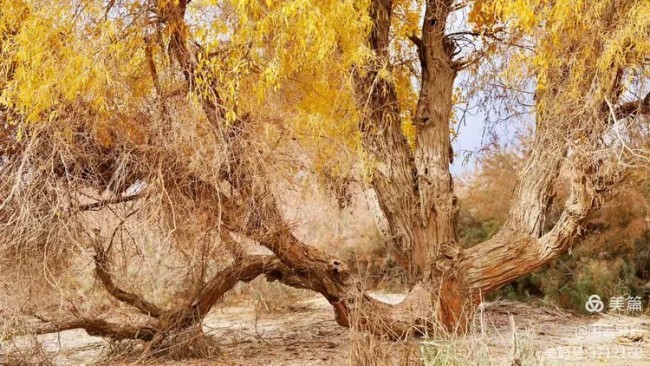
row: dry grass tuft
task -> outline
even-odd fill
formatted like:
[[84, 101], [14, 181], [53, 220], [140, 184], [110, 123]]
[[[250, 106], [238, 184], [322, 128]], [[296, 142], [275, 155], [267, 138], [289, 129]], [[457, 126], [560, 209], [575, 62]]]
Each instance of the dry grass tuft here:
[[0, 360], [2, 365], [9, 366], [54, 366], [55, 364], [52, 360], [52, 355], [47, 352], [36, 336], [23, 336], [19, 344], [13, 340], [3, 342], [0, 346]]

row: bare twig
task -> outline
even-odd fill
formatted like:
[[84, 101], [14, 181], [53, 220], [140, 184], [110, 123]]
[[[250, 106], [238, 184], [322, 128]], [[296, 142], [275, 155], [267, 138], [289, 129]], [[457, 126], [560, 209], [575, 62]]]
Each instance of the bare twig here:
[[141, 193], [130, 195], [111, 198], [91, 203], [85, 204], [78, 206], [78, 211], [93, 211], [100, 210], [110, 205], [111, 205], [133, 201], [146, 197], [147, 193]]

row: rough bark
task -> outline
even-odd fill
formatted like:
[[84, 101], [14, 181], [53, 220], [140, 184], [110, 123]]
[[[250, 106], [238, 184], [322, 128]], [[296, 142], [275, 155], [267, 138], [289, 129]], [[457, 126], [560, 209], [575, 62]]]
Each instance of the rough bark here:
[[391, 22], [392, 0], [374, 0], [369, 9], [373, 25], [369, 39], [369, 44], [376, 56], [364, 70], [358, 72], [355, 80], [358, 103], [363, 115], [360, 123], [364, 145], [376, 167], [373, 173], [372, 184], [377, 194], [379, 205], [389, 224], [389, 249], [399, 264], [410, 273], [416, 273], [416, 269], [411, 267], [413, 242], [412, 219], [417, 211], [414, 158], [406, 138], [402, 132], [402, 122], [395, 87], [391, 82], [380, 76], [381, 69], [390, 67], [388, 58], [389, 36]]
[[453, 60], [454, 46], [444, 36], [446, 19], [451, 9], [451, 2], [428, 2], [422, 29], [422, 38], [411, 37], [418, 48], [421, 64], [421, 89], [414, 121], [416, 128], [416, 149], [412, 151], [402, 131], [402, 122], [395, 87], [391, 82], [380, 76], [381, 69], [390, 68], [388, 53], [392, 2], [388, 0], [378, 0], [371, 3], [370, 12], [373, 26], [368, 43], [375, 53], [375, 58], [363, 73], [358, 73], [356, 80], [359, 105], [363, 112], [361, 124], [364, 145], [370, 153], [376, 167], [372, 182], [382, 210], [388, 222], [391, 235], [391, 252], [409, 275], [409, 282], [413, 285], [419, 281], [432, 279], [434, 273], [448, 270], [449, 264], [442, 263], [446, 258], [455, 259], [458, 253], [455, 230], [455, 220], [458, 208], [448, 165], [453, 158], [450, 145], [449, 124], [454, 81], [457, 74]]
[[422, 38], [411, 37], [418, 49], [421, 69], [421, 88], [414, 120], [416, 128], [416, 147], [412, 152], [401, 129], [402, 122], [394, 85], [379, 76], [381, 68], [390, 68], [387, 55], [392, 1], [372, 1], [370, 13], [374, 25], [368, 43], [376, 54], [366, 73], [357, 76], [357, 93], [363, 113], [362, 130], [365, 146], [377, 164], [372, 183], [389, 226], [392, 237], [392, 252], [409, 276], [409, 283], [413, 286], [419, 283], [429, 290], [430, 301], [438, 310], [439, 320], [453, 329], [463, 311], [461, 302], [456, 300], [463, 294], [456, 272], [460, 254], [456, 238], [456, 219], [458, 207], [449, 166], [453, 156], [451, 149], [449, 127], [454, 82], [457, 72], [453, 56], [456, 48], [445, 36], [445, 28], [453, 1], [427, 1], [422, 30]]
[[[530, 228], [536, 228], [538, 220], [526, 221], [528, 225], [516, 226], [511, 222], [492, 238], [472, 248], [465, 250], [461, 267], [465, 275], [465, 281], [477, 297], [487, 293], [523, 275], [530, 273], [553, 260], [568, 250], [579, 233], [581, 225], [590, 213], [598, 207], [598, 190], [594, 183], [599, 177], [589, 168], [574, 171], [570, 196], [566, 202], [559, 220], [549, 232], [541, 236], [535, 231], [531, 232]], [[520, 186], [520, 190], [527, 190], [526, 183], [539, 187], [543, 182], [549, 183], [545, 172], [541, 171], [536, 174], [537, 179], [526, 179]], [[514, 202], [513, 209], [521, 207], [520, 211], [535, 211], [540, 209], [539, 200], [529, 197], [527, 207], [521, 202]], [[515, 212], [521, 217], [536, 217], [528, 212]], [[554, 158], [554, 154], [548, 154], [544, 160], [550, 163]], [[528, 161], [534, 161], [540, 157], [531, 156]]]
[[452, 263], [443, 263], [457, 256], [456, 219], [458, 208], [449, 166], [453, 158], [450, 139], [450, 122], [454, 81], [457, 73], [452, 60], [455, 46], [445, 38], [445, 27], [453, 1], [432, 1], [427, 3], [422, 29], [422, 39], [416, 42], [421, 62], [421, 88], [415, 117], [416, 135], [415, 164], [417, 171], [417, 179], [419, 210], [417, 218], [413, 224], [417, 233], [412, 256], [417, 271], [415, 275], [419, 278], [428, 279], [433, 275], [442, 275], [450, 269]]

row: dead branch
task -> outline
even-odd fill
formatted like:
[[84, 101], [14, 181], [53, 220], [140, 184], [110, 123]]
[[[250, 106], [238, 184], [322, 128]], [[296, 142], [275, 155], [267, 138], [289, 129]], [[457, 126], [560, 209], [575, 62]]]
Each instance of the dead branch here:
[[140, 193], [131, 195], [116, 197], [111, 198], [91, 203], [85, 204], [78, 206], [78, 211], [91, 211], [100, 210], [110, 205], [124, 203], [137, 200], [145, 197], [147, 193]]
[[148, 325], [138, 326], [132, 326], [128, 325], [111, 323], [104, 320], [98, 319], [77, 318], [68, 320], [58, 321], [54, 321], [38, 325], [30, 329], [30, 334], [45, 334], [58, 332], [75, 329], [84, 329], [89, 335], [105, 337], [122, 340], [123, 339], [135, 339], [147, 341], [151, 341], [159, 330]]
[[650, 114], [650, 92], [644, 98], [631, 102], [625, 103], [621, 105], [615, 109], [615, 115], [617, 120], [629, 117], [632, 117], [640, 115], [646, 115]]
[[95, 256], [93, 257], [95, 264], [95, 276], [111, 296], [125, 303], [134, 307], [144, 314], [157, 318], [160, 317], [163, 312], [158, 306], [148, 301], [138, 294], [126, 291], [117, 286], [113, 280], [110, 271], [110, 262], [107, 254], [97, 239], [93, 240], [94, 244]]

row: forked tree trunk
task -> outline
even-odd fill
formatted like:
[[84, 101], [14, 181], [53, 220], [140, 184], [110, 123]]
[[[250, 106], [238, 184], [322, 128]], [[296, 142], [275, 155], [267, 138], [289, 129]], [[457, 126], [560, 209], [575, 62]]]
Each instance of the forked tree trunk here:
[[[366, 72], [357, 78], [357, 91], [363, 113], [362, 128], [365, 146], [378, 166], [372, 182], [390, 228], [392, 252], [408, 273], [409, 283], [417, 289], [407, 299], [406, 308], [418, 301], [432, 307], [438, 321], [449, 330], [465, 330], [475, 305], [481, 297], [507, 283], [540, 267], [567, 250], [585, 217], [596, 205], [588, 165], [581, 171], [576, 171], [572, 195], [559, 222], [551, 232], [542, 237], [542, 231], [552, 195], [552, 190], [567, 149], [562, 139], [553, 139], [545, 128], [545, 121], [538, 121], [537, 134], [514, 197], [508, 222], [493, 238], [473, 248], [461, 250], [456, 237], [456, 224], [458, 207], [449, 166], [454, 156], [450, 146], [450, 126], [453, 89], [456, 75], [462, 64], [453, 60], [456, 50], [455, 43], [444, 34], [454, 0], [427, 1], [420, 37], [411, 37], [418, 50], [421, 68], [420, 91], [414, 122], [416, 129], [416, 146], [412, 151], [401, 130], [401, 116], [393, 84], [379, 78], [381, 68], [390, 68], [388, 53], [392, 2], [388, 0], [373, 0], [369, 11], [374, 24], [369, 43], [376, 56]], [[432, 312], [423, 309], [420, 315], [429, 317]]]
[[458, 207], [449, 166], [453, 156], [450, 140], [450, 120], [453, 90], [457, 69], [452, 57], [456, 48], [445, 36], [445, 29], [453, 1], [428, 2], [422, 28], [422, 38], [411, 37], [419, 52], [421, 71], [421, 88], [414, 121], [416, 129], [416, 147], [412, 152], [401, 129], [402, 122], [394, 86], [378, 76], [383, 67], [390, 67], [388, 56], [392, 1], [388, 0], [372, 1], [370, 12], [374, 24], [369, 43], [376, 56], [365, 75], [357, 79], [357, 90], [363, 113], [362, 128], [364, 143], [379, 167], [373, 177], [373, 185], [390, 228], [392, 252], [407, 272], [409, 283], [413, 286], [419, 283], [429, 289], [427, 297], [436, 309], [441, 322], [452, 328], [461, 320], [464, 305], [460, 299], [465, 292], [456, 272], [461, 253], [456, 237], [456, 220]]

